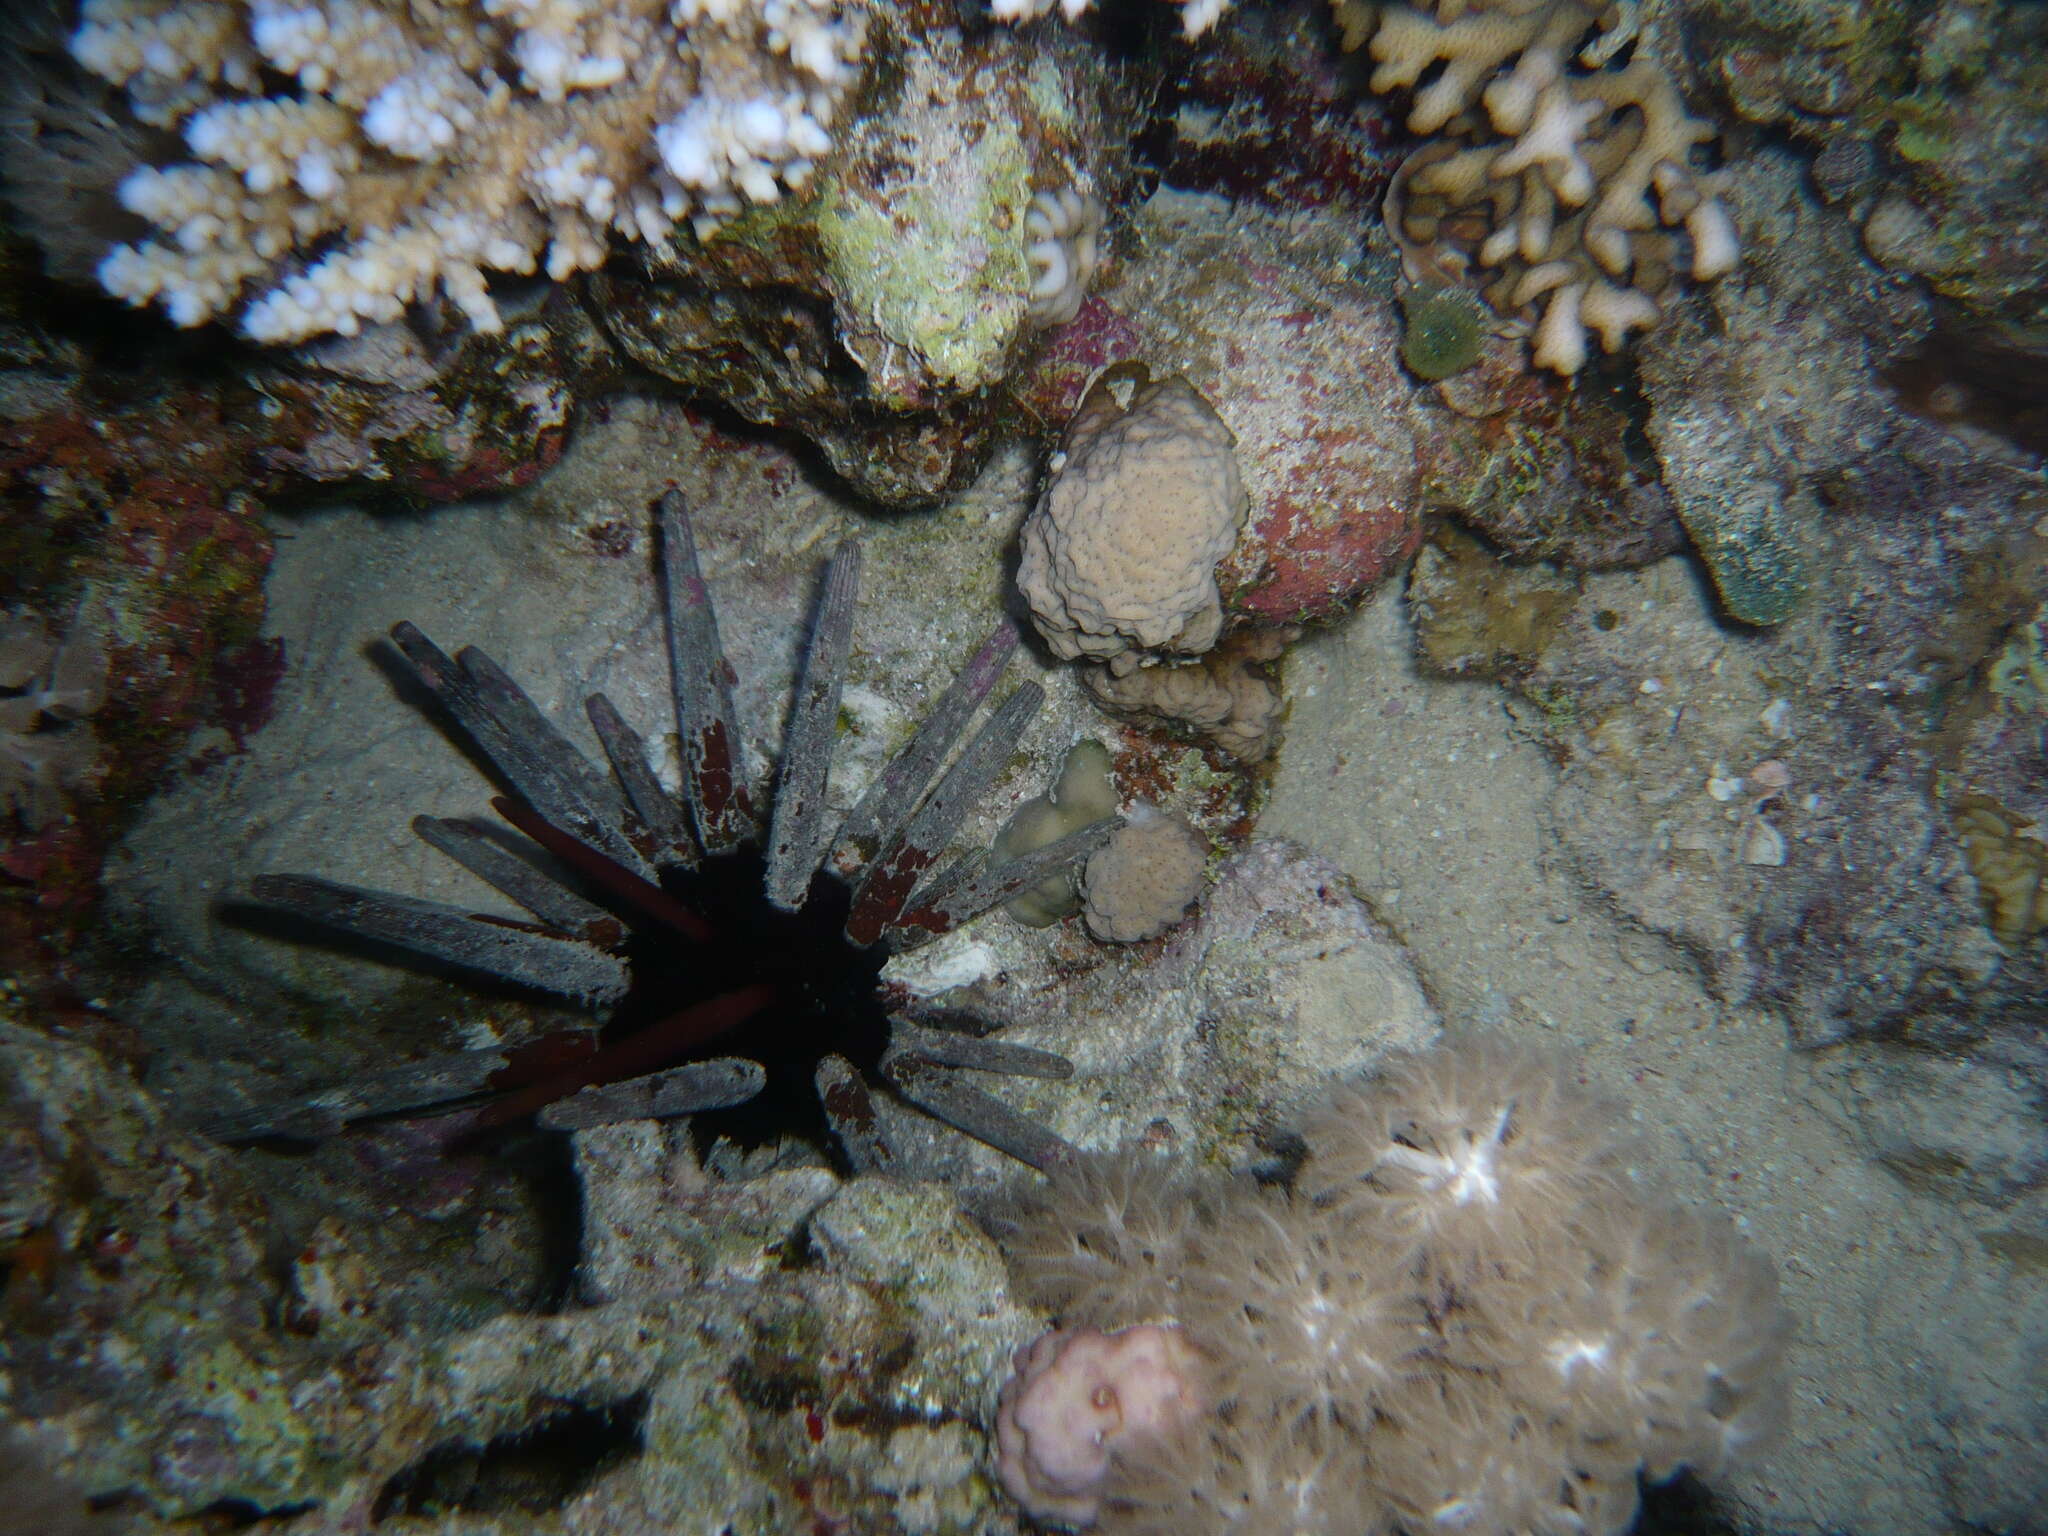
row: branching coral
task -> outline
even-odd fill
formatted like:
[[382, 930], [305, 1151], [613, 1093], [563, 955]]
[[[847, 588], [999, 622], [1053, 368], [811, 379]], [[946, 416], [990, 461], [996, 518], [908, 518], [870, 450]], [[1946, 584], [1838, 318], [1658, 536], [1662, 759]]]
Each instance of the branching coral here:
[[1771, 1263], [1742, 1242], [1725, 1218], [1666, 1205], [1626, 1170], [1611, 1110], [1580, 1089], [1559, 1063], [1502, 1041], [1483, 1039], [1395, 1060], [1374, 1082], [1340, 1088], [1298, 1123], [1302, 1161], [1286, 1183], [1203, 1176], [1134, 1152], [1069, 1165], [1012, 1220], [1004, 1238], [1020, 1291], [1069, 1327], [1176, 1326], [1193, 1353], [1187, 1396], [1207, 1406], [1176, 1430], [1129, 1437], [1102, 1458], [1100, 1475], [1085, 1488], [1105, 1532], [1420, 1531], [1621, 1533], [1635, 1516], [1637, 1471], [1662, 1479], [1684, 1466], [1710, 1476], [1770, 1432], [1779, 1409], [1777, 1366], [1787, 1330]]
[[136, 167], [120, 185], [121, 203], [155, 229], [154, 237], [114, 248], [98, 267], [104, 287], [135, 304], [158, 304], [185, 326], [240, 308], [240, 328], [257, 341], [286, 342], [396, 318], [408, 302], [442, 292], [481, 330], [500, 326], [484, 272], [569, 274], [602, 264], [609, 232], [662, 248], [683, 220], [712, 221], [801, 184], [830, 144], [829, 127], [864, 53], [863, 12], [841, 0], [443, 0], [86, 0], [71, 51], [84, 68], [123, 91], [136, 119], [181, 134], [190, 162]]
[[1411, 281], [1476, 287], [1500, 317], [1533, 327], [1533, 363], [1569, 376], [1587, 360], [1589, 330], [1610, 353], [1632, 332], [1653, 327], [1682, 275], [1707, 280], [1733, 270], [1740, 248], [1729, 213], [1691, 164], [1692, 149], [1714, 136], [1710, 125], [1688, 115], [1668, 74], [1645, 54], [1614, 63], [1636, 32], [1635, 5], [1613, 0], [1438, 0], [1432, 10], [1387, 4], [1372, 18], [1356, 0], [1335, 0], [1351, 47], [1370, 37], [1375, 92], [1417, 87], [1407, 125], [1416, 132], [1437, 135], [1405, 162], [1387, 196], [1387, 222], [1403, 252]]

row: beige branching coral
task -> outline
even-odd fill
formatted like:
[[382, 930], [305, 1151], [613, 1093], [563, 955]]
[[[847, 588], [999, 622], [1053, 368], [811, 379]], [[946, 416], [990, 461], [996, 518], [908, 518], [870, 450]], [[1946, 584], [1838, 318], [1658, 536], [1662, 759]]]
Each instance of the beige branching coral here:
[[[1788, 1331], [1772, 1265], [1720, 1215], [1675, 1207], [1637, 1180], [1613, 1108], [1587, 1094], [1562, 1062], [1501, 1039], [1483, 1037], [1393, 1060], [1376, 1080], [1340, 1088], [1293, 1126], [1303, 1157], [1286, 1182], [1203, 1175], [1138, 1151], [1081, 1157], [1028, 1200], [1002, 1234], [1019, 1290], [1069, 1331], [1020, 1360], [1026, 1378], [1067, 1336], [1106, 1341], [1087, 1358], [1108, 1401], [1172, 1399], [1178, 1411], [1139, 1419], [1107, 1457], [1085, 1458], [1090, 1422], [1078, 1414], [1008, 1424], [1001, 1475], [1028, 1508], [1041, 1490], [1016, 1476], [1021, 1452], [1066, 1472], [1060, 1516], [1111, 1533], [1375, 1532], [1623, 1533], [1634, 1519], [1639, 1473], [1662, 1480], [1684, 1466], [1710, 1477], [1770, 1433], [1782, 1408], [1779, 1362]], [[1125, 1361], [1106, 1345], [1141, 1327], [1175, 1344]]]
[[1476, 287], [1500, 316], [1533, 327], [1533, 363], [1568, 376], [1585, 364], [1589, 332], [1611, 353], [1633, 332], [1652, 328], [1683, 277], [1710, 280], [1734, 268], [1740, 245], [1726, 208], [1692, 165], [1692, 150], [1713, 137], [1711, 125], [1688, 115], [1669, 75], [1644, 53], [1619, 67], [1612, 61], [1636, 33], [1636, 6], [1624, 0], [1440, 0], [1429, 9], [1335, 0], [1348, 47], [1369, 39], [1376, 93], [1415, 87], [1433, 70], [1441, 71], [1415, 91], [1408, 126], [1437, 136], [1402, 165], [1387, 198], [1387, 219], [1413, 282]]
[[864, 54], [864, 15], [856, 0], [86, 0], [70, 48], [84, 68], [122, 90], [137, 119], [180, 135], [190, 160], [135, 168], [120, 185], [120, 202], [154, 228], [154, 237], [113, 249], [98, 271], [108, 291], [192, 325], [239, 310], [240, 329], [259, 342], [289, 342], [397, 318], [407, 303], [442, 292], [482, 331], [500, 326], [485, 272], [569, 274], [601, 264], [610, 234], [662, 248], [683, 221], [712, 221], [801, 184], [830, 145], [829, 128]]

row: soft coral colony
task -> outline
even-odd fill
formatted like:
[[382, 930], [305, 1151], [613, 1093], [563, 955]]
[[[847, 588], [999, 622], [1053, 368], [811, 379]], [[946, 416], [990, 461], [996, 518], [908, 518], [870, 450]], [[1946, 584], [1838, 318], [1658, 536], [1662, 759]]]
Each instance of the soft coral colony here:
[[1128, 1533], [1484, 1533], [1488, 1536], [1584, 1536], [1628, 1530], [1636, 1512], [1638, 1473], [1659, 1481], [1686, 1467], [1710, 1477], [1771, 1433], [1782, 1411], [1779, 1360], [1788, 1330], [1772, 1265], [1719, 1216], [1667, 1204], [1637, 1182], [1609, 1108], [1577, 1085], [1558, 1061], [1484, 1035], [1389, 1061], [1373, 1082], [1340, 1087], [1295, 1125], [1301, 1160], [1283, 1181], [1201, 1174], [1135, 1149], [1065, 1166], [1011, 1217], [1006, 1242], [1019, 1288], [1061, 1324], [1019, 1356], [998, 1417], [1001, 1478], [1018, 1501], [1044, 1522]]

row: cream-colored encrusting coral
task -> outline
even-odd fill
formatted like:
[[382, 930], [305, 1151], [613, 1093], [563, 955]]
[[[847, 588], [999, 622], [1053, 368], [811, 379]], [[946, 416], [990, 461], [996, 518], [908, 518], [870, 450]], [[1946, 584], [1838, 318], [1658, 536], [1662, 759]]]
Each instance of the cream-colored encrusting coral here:
[[182, 326], [237, 312], [241, 331], [259, 342], [287, 342], [398, 318], [407, 304], [442, 293], [481, 331], [501, 325], [484, 274], [544, 271], [556, 279], [602, 264], [611, 234], [662, 248], [683, 222], [708, 223], [801, 184], [830, 144], [829, 128], [864, 53], [864, 14], [856, 0], [85, 0], [70, 51], [87, 70], [121, 89], [138, 120], [178, 134], [190, 159], [134, 168], [118, 189], [122, 204], [153, 227], [153, 237], [113, 249], [98, 266], [107, 291], [138, 305], [157, 304]]
[[[1090, 825], [1117, 816], [1120, 800], [1112, 777], [1110, 752], [1098, 741], [1084, 739], [1069, 749], [1055, 783], [1042, 795], [1031, 798], [1018, 808], [996, 837], [990, 854], [997, 864], [1032, 853]], [[1027, 927], [1046, 927], [1080, 910], [1078, 875], [1072, 868], [1061, 868], [1005, 903], [1009, 916]]]
[[1025, 216], [1026, 256], [1032, 270], [1028, 314], [1033, 323], [1044, 326], [1064, 325], [1079, 313], [1100, 262], [1100, 240], [1106, 212], [1100, 199], [1069, 186], [1054, 192], [1037, 194]]
[[1126, 825], [1088, 859], [1081, 880], [1084, 920], [1094, 937], [1112, 943], [1134, 943], [1153, 938], [1177, 924], [1200, 897], [1206, 883], [1208, 844], [1181, 814], [1140, 805], [1130, 812]]
[[1112, 715], [1191, 735], [1249, 766], [1263, 761], [1270, 751], [1281, 704], [1280, 690], [1265, 671], [1300, 634], [1292, 628], [1237, 631], [1197, 661], [1145, 668], [1119, 676], [1102, 666], [1084, 667], [1080, 681], [1097, 705]]
[[1500, 1039], [1481, 1037], [1395, 1059], [1372, 1081], [1342, 1086], [1294, 1124], [1302, 1154], [1293, 1176], [1279, 1183], [1180, 1168], [1142, 1150], [1085, 1156], [1028, 1197], [1002, 1235], [1020, 1293], [1070, 1329], [1173, 1325], [1195, 1357], [1202, 1406], [1175, 1433], [1125, 1444], [1090, 1485], [1096, 1530], [1128, 1536], [1235, 1536], [1252, 1531], [1621, 1535], [1636, 1515], [1638, 1474], [1661, 1480], [1685, 1466], [1709, 1478], [1769, 1435], [1781, 1409], [1779, 1361], [1788, 1331], [1772, 1267], [1721, 1215], [1672, 1205], [1630, 1171], [1614, 1108], [1582, 1089], [1566, 1063]]
[[1061, 659], [1095, 658], [1120, 675], [1152, 661], [1203, 654], [1216, 644], [1224, 618], [1214, 569], [1234, 546], [1248, 507], [1230, 430], [1200, 394], [1179, 377], [1152, 382], [1113, 371], [1099, 378], [1071, 419], [1045, 489], [1022, 531], [1018, 582], [1042, 638]]
[[1387, 196], [1386, 215], [1413, 282], [1476, 287], [1500, 316], [1530, 329], [1534, 364], [1569, 376], [1585, 364], [1590, 334], [1611, 353], [1632, 333], [1653, 327], [1682, 277], [1708, 280], [1734, 269], [1740, 241], [1725, 207], [1690, 162], [1694, 147], [1714, 137], [1710, 125], [1688, 115], [1671, 79], [1646, 53], [1617, 68], [1612, 60], [1636, 35], [1636, 7], [1625, 0], [1438, 0], [1434, 7], [1382, 6], [1370, 16], [1358, 0], [1334, 0], [1351, 48], [1370, 36], [1374, 92], [1414, 87], [1433, 70], [1441, 71], [1415, 91], [1408, 126], [1437, 136], [1402, 165]]

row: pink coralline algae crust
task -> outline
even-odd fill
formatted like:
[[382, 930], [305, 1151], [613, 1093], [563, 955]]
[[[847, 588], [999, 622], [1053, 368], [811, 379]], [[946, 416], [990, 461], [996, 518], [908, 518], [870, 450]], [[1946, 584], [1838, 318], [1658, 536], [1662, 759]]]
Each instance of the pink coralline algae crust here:
[[1224, 301], [1235, 322], [1211, 399], [1235, 432], [1252, 505], [1246, 533], [1218, 573], [1227, 612], [1267, 625], [1324, 622], [1339, 618], [1413, 555], [1421, 539], [1408, 387], [1393, 360], [1397, 339], [1393, 321], [1361, 291], [1334, 284], [1311, 294], [1288, 268], [1252, 263], [1240, 271], [1248, 290]]
[[1391, 505], [1372, 507], [1333, 505], [1289, 495], [1256, 511], [1249, 534], [1219, 573], [1229, 611], [1264, 625], [1286, 625], [1331, 620], [1342, 616], [1384, 578], [1412, 557], [1421, 543], [1422, 524], [1407, 508]]
[[1018, 381], [1016, 399], [1048, 428], [1062, 426], [1078, 406], [1091, 381], [1106, 367], [1143, 356], [1144, 340], [1136, 324], [1099, 297], [1089, 297], [1074, 320], [1050, 333], [1031, 368]]
[[279, 659], [257, 638], [273, 544], [252, 500], [223, 491], [240, 480], [249, 440], [208, 394], [175, 388], [125, 408], [94, 411], [72, 402], [0, 430], [0, 602], [75, 605], [88, 592], [106, 616], [106, 699], [91, 721], [102, 754], [88, 786], [58, 819], [43, 828], [0, 826], [0, 956], [24, 979], [60, 980], [68, 952], [98, 905], [100, 861], [130, 811], [180, 759], [201, 726], [223, 726], [236, 741], [262, 724]]

